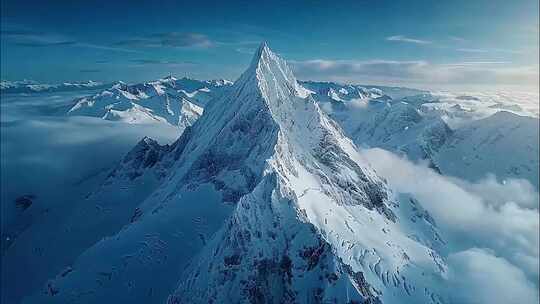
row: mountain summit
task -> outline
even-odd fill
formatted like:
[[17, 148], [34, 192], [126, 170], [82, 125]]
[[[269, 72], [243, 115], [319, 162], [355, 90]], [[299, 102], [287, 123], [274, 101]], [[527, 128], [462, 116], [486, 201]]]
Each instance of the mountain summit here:
[[[107, 301], [138, 303], [159, 302], [168, 298], [169, 303], [352, 303], [442, 303], [438, 287], [433, 281], [443, 277], [447, 269], [438, 252], [443, 244], [431, 219], [414, 198], [394, 195], [361, 157], [353, 144], [296, 80], [286, 63], [263, 43], [255, 54], [250, 66], [227, 92], [208, 105], [203, 115], [172, 145], [161, 147], [147, 139], [132, 151], [102, 187], [89, 198], [87, 204], [98, 203], [109, 212], [99, 214], [92, 208], [76, 217], [69, 228], [93, 227], [103, 235], [115, 235], [98, 242], [80, 255], [67, 275], [61, 274], [49, 282], [48, 289], [28, 300], [35, 303], [76, 301], [88, 303]], [[123, 217], [130, 220], [118, 232], [100, 222]], [[129, 200], [113, 200], [121, 191]], [[58, 252], [58, 259], [67, 258], [65, 253]]]
[[[307, 96], [307, 90], [300, 86], [296, 80], [292, 72], [285, 61], [271, 51], [265, 42], [263, 42], [256, 51], [249, 67], [236, 82], [250, 82], [255, 78], [258, 87], [263, 94], [282, 94], [278, 96], [284, 96], [288, 90], [291, 94], [304, 97]], [[277, 88], [285, 89], [285, 91], [281, 90], [277, 90]], [[268, 98], [271, 96], [264, 96]]]
[[[253, 190], [240, 198], [231, 217], [183, 274], [177, 292], [168, 299], [173, 303], [191, 302], [196, 303], [315, 303], [320, 302], [401, 303], [403, 297], [410, 297], [413, 302], [439, 303], [437, 292], [419, 278], [425, 273], [440, 275], [446, 268], [434, 249], [441, 244], [434, 227], [428, 220], [410, 222], [411, 214], [420, 208], [413, 199], [402, 202], [393, 197], [382, 180], [362, 161], [351, 141], [345, 137], [337, 125], [325, 115], [314, 101], [298, 83], [285, 62], [275, 54], [263, 43], [256, 53], [251, 65], [236, 83], [236, 94], [229, 97], [231, 102], [237, 101], [245, 111], [236, 111], [238, 121], [257, 123], [245, 128], [248, 133], [255, 127], [258, 131], [253, 139], [271, 153], [265, 161], [264, 170]], [[410, 238], [407, 229], [413, 226], [424, 233], [417, 242]], [[266, 136], [257, 128], [266, 124]], [[267, 140], [258, 141], [261, 136]]]

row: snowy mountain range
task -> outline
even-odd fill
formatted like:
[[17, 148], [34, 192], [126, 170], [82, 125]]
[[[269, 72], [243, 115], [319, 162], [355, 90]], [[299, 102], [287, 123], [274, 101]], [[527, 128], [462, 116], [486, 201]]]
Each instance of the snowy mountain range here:
[[[440, 172], [469, 179], [479, 178], [490, 172], [502, 178], [525, 178], [536, 186], [538, 182], [538, 171], [533, 169], [538, 165], [538, 157], [520, 158], [503, 158], [506, 147], [520, 147], [519, 151], [527, 151], [527, 155], [536, 155], [538, 129], [535, 125], [537, 114], [526, 110], [515, 103], [505, 103], [502, 95], [451, 95], [397, 87], [352, 85], [327, 82], [299, 81], [301, 85], [330, 117], [338, 123], [348, 137], [361, 147], [376, 147], [399, 153], [414, 161], [427, 161], [432, 168]], [[170, 76], [159, 80], [145, 83], [129, 85], [120, 82], [94, 95], [76, 99], [66, 112], [71, 116], [81, 115], [128, 123], [166, 123], [178, 127], [180, 131], [193, 124], [202, 114], [205, 107], [231, 87], [233, 83], [226, 80], [216, 80], [204, 81], [186, 78], [178, 79]], [[497, 165], [493, 164], [494, 159], [482, 165], [470, 166], [470, 161], [463, 161], [468, 157], [475, 157], [481, 164], [480, 157], [471, 154], [469, 141], [456, 149], [463, 132], [478, 132], [474, 139], [483, 142], [488, 141], [490, 136], [498, 136], [503, 143], [486, 146], [486, 151], [494, 151], [497, 155]], [[515, 129], [499, 128], [496, 135], [491, 134], [495, 125], [508, 123], [522, 126], [519, 132], [529, 140], [515, 140], [511, 143], [503, 142], [514, 138], [510, 133]], [[488, 117], [500, 111], [507, 113], [505, 121], [500, 121], [494, 116], [491, 123]], [[440, 150], [451, 151], [439, 155]]]
[[439, 153], [434, 156], [434, 161], [444, 174], [456, 176], [461, 176], [469, 180], [476, 180], [481, 178], [488, 172], [502, 178], [523, 178], [530, 181], [532, 185], [538, 185], [539, 152], [539, 136], [538, 119], [518, 115], [505, 111], [501, 111], [485, 118], [474, 121], [464, 127], [457, 129], [441, 148]]
[[12, 81], [2, 80], [0, 83], [0, 93], [32, 93], [55, 92], [77, 91], [82, 90], [89, 89], [103, 89], [111, 86], [111, 84], [106, 84], [99, 82], [92, 81], [82, 82], [66, 82], [59, 84], [45, 84], [30, 80]]
[[250, 65], [234, 83], [226, 80], [204, 81], [170, 77], [139, 84], [115, 83], [69, 103], [61, 114], [70, 118], [88, 116], [122, 124], [163, 124], [178, 127], [179, 138], [168, 145], [144, 136], [83, 200], [40, 210], [32, 207], [32, 196], [20, 196], [19, 205], [26, 216], [23, 229], [11, 229], [9, 243], [2, 243], [2, 267], [4, 299], [10, 303], [381, 303], [451, 303], [456, 290], [449, 288], [453, 283], [447, 236], [414, 192], [395, 188], [365, 159], [361, 149], [382, 148], [418, 163], [426, 163], [439, 174], [475, 181], [491, 172], [501, 179], [523, 178], [538, 187], [538, 118], [522, 107], [510, 107], [501, 100], [460, 94], [452, 95], [398, 87], [368, 86], [297, 80], [286, 62], [263, 43], [255, 53]]
[[81, 115], [99, 117], [105, 120], [120, 121], [130, 123], [142, 123], [165, 122], [183, 129], [192, 124], [203, 113], [203, 107], [207, 105], [208, 101], [217, 96], [233, 83], [226, 80], [200, 81], [186, 78], [178, 79], [170, 76], [157, 81], [132, 85], [119, 83], [106, 90], [92, 96], [82, 98], [75, 100], [74, 105], [67, 111], [68, 115]]
[[[441, 173], [473, 181], [481, 178], [490, 172], [503, 180], [510, 178], [523, 178], [538, 186], [539, 146], [538, 119], [534, 113], [524, 111], [518, 106], [514, 106], [512, 112], [501, 101], [494, 101], [491, 94], [488, 100], [460, 95], [456, 95], [451, 98], [447, 95], [404, 89], [406, 93], [400, 93], [398, 88], [383, 87], [367, 89], [363, 87], [330, 83], [315, 83], [305, 82], [306, 87], [310, 88], [313, 97], [327, 114], [338, 123], [345, 133], [359, 147], [373, 147], [382, 148], [402, 155], [413, 161], [427, 161], [430, 167]], [[416, 94], [401, 97], [411, 92]], [[391, 98], [392, 92], [396, 98]], [[355, 93], [343, 94], [350, 91]], [[511, 153], [512, 157], [505, 157]]]
[[[398, 303], [405, 297], [419, 303], [442, 303], [444, 295], [434, 279], [443, 280], [447, 267], [438, 252], [444, 244], [434, 224], [413, 198], [392, 193], [381, 178], [364, 162], [353, 144], [296, 80], [284, 61], [262, 44], [250, 66], [228, 91], [208, 105], [203, 116], [184, 131], [180, 138], [171, 146], [161, 146], [145, 138], [109, 176], [105, 183], [88, 197], [82, 209], [78, 209], [56, 227], [61, 232], [43, 251], [55, 258], [57, 265], [71, 264], [24, 303], [102, 302], [159, 302], [168, 297], [168, 303], [242, 303], [325, 302]], [[72, 248], [66, 252], [56, 245], [69, 241]]]

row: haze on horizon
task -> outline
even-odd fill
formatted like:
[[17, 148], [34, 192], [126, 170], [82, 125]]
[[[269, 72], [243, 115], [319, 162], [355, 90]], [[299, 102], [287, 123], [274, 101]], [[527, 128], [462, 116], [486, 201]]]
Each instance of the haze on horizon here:
[[261, 3], [250, 1], [219, 2], [207, 0], [203, 3], [168, 1], [143, 1], [135, 3], [131, 1], [57, 1], [53, 2], [1, 0], [1, 79], [6, 80], [31, 79], [49, 83], [78, 80], [139, 82], [158, 78], [169, 74], [204, 79], [224, 78], [234, 80], [249, 63], [250, 58], [260, 42], [265, 41], [292, 64], [299, 79], [402, 86], [433, 89], [515, 89], [538, 92], [539, 72], [539, 31], [538, 0], [503, 1], [495, 0], [438, 2], [430, 1], [343, 1], [338, 3], [302, 1], [276, 1]]

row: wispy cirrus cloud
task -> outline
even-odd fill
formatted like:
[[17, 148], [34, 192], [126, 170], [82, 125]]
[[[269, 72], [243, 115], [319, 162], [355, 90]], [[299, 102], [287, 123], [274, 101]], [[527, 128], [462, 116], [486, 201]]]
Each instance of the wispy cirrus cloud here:
[[120, 52], [136, 52], [138, 51], [124, 48], [104, 45], [91, 43], [77, 40], [65, 35], [54, 33], [14, 28], [16, 29], [1, 29], [0, 34], [1, 38], [17, 46], [33, 48], [70, 46], [75, 47], [96, 49]]
[[409, 77], [413, 75], [415, 70], [428, 65], [427, 61], [403, 61], [381, 60], [356, 61], [354, 60], [333, 60], [315, 59], [317, 60], [297, 61], [292, 61], [294, 67], [297, 73], [302, 76], [308, 74], [320, 76], [322, 75], [333, 76], [342, 76], [344, 77], [358, 75], [370, 75], [375, 77], [379, 76], [386, 77]]
[[423, 45], [432, 43], [431, 41], [413, 38], [408, 37], [403, 35], [396, 35], [387, 37], [386, 36], [386, 40], [389, 41], [401, 42], [417, 44], [421, 44]]
[[102, 71], [103, 70], [97, 69], [80, 69], [82, 70], [78, 70], [82, 73], [98, 73]]
[[78, 43], [75, 41], [64, 41], [52, 42], [36, 41], [33, 41], [29, 42], [20, 42], [14, 43], [18, 46], [31, 47], [40, 47], [59, 46], [66, 46], [75, 45]]
[[484, 49], [465, 48], [457, 48], [459, 49], [455, 49], [460, 52], [471, 53], [487, 53], [488, 51]]
[[465, 42], [468, 40], [466, 39], [461, 37], [455, 36], [450, 36], [449, 39], [455, 42]]
[[29, 47], [37, 47], [58, 46], [73, 45], [77, 43], [77, 41], [68, 38], [61, 35], [53, 34], [42, 32], [37, 31], [21, 30], [1, 30], [0, 35], [4, 38], [11, 40], [15, 45]]
[[188, 48], [192, 47], [201, 48], [208, 48], [214, 46], [215, 44], [208, 36], [199, 33], [177, 32], [169, 32], [165, 33], [160, 33], [121, 40], [112, 45], [125, 47], [148, 48], [162, 47], [183, 48]]
[[463, 53], [481, 54], [494, 53], [517, 54], [522, 54], [523, 52], [519, 50], [506, 49], [502, 48], [495, 48], [491, 47], [487, 48], [471, 47], [465, 47], [464, 44], [468, 44], [469, 40], [465, 39], [461, 37], [453, 36], [447, 38], [454, 43], [456, 43], [461, 46], [456, 48], [454, 46], [443, 43], [434, 43], [433, 41], [413, 38], [402, 35], [396, 35], [394, 36], [388, 36], [385, 40], [389, 41], [409, 43], [421, 45], [429, 45], [440, 48], [449, 49], [455, 48], [456, 51]]
[[100, 50], [112, 51], [117, 52], [137, 53], [141, 53], [137, 50], [130, 49], [124, 48], [111, 46], [96, 44], [91, 43], [77, 42], [74, 46], [78, 47], [95, 49]]
[[256, 47], [249, 48], [243, 47], [238, 47], [240, 48], [236, 48], [235, 51], [242, 54], [253, 55], [255, 53], [256, 49]]
[[469, 86], [478, 85], [500, 85], [532, 87], [538, 87], [539, 72], [537, 66], [518, 66], [506, 61], [470, 61], [443, 63], [434, 63], [424, 60], [409, 61], [375, 60], [362, 61], [352, 60], [333, 60], [315, 59], [317, 60], [295, 61], [291, 62], [295, 71], [299, 78], [317, 80], [325, 80], [329, 81], [374, 83], [396, 85], [411, 85], [415, 86], [429, 84], [441, 87], [465, 85]]
[[441, 64], [441, 66], [452, 67], [464, 67], [479, 66], [500, 65], [506, 65], [511, 64], [511, 62], [505, 61], [462, 61], [464, 62], [459, 62], [451, 63]]
[[197, 65], [197, 63], [190, 61], [179, 61], [173, 60], [151, 59], [147, 59], [144, 58], [140, 59], [135, 59], [129, 60], [133, 67], [152, 66], [175, 67], [192, 67]]
[[467, 53], [502, 53], [515, 54], [519, 54], [523, 52], [516, 50], [512, 50], [496, 48], [457, 48], [456, 51]]

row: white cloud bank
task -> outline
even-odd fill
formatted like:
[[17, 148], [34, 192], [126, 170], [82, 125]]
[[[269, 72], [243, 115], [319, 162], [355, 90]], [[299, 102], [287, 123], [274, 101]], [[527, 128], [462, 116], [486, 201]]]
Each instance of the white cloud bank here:
[[448, 259], [451, 281], [453, 282], [451, 288], [456, 291], [452, 294], [451, 299], [453, 303], [468, 304], [483, 303], [496, 304], [519, 303], [538, 303], [538, 297], [537, 288], [526, 277], [523, 271], [511, 264], [503, 258], [497, 257], [487, 250], [473, 248], [471, 249], [450, 255]]
[[19, 213], [13, 201], [21, 195], [30, 194], [37, 196], [36, 204], [42, 209], [71, 204], [97, 185], [86, 184], [86, 182], [105, 174], [116, 165], [127, 152], [142, 138], [144, 134], [156, 139], [161, 143], [169, 143], [178, 137], [178, 129], [165, 124], [139, 125], [107, 121], [91, 117], [37, 117], [26, 114], [19, 116], [12, 115], [13, 121], [2, 121], [1, 128], [1, 188], [0, 195], [2, 199], [1, 209], [2, 219], [2, 228], [6, 227], [16, 220]]
[[422, 164], [416, 164], [381, 149], [368, 149], [360, 151], [380, 175], [386, 178], [391, 188], [398, 192], [412, 194], [433, 217], [449, 243], [448, 248], [449, 252], [448, 261], [450, 268], [450, 283], [459, 287], [460, 292], [453, 301], [461, 304], [472, 303], [484, 304], [505, 303], [538, 303], [539, 232], [538, 193], [526, 180], [509, 180], [504, 184], [498, 183], [492, 175], [475, 183], [471, 183], [454, 178], [442, 176]]

